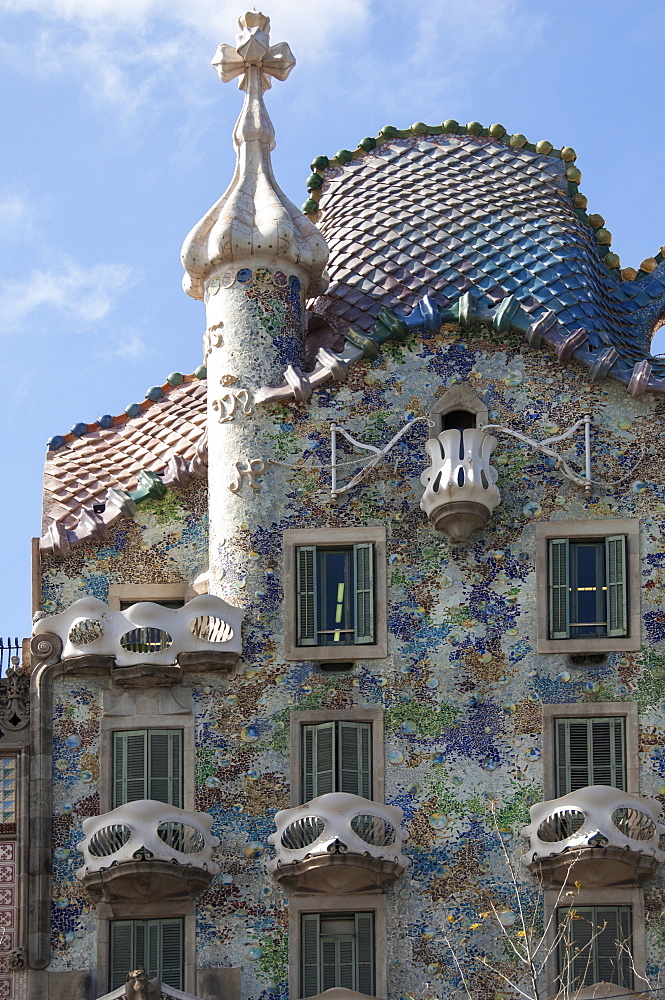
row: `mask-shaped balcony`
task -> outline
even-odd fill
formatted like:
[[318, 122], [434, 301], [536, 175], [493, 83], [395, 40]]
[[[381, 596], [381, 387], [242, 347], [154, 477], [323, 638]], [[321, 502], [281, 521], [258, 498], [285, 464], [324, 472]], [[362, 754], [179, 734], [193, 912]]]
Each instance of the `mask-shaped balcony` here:
[[155, 677], [181, 674], [181, 669], [231, 669], [239, 661], [242, 650], [241, 629], [243, 612], [212, 595], [199, 595], [179, 608], [174, 609], [150, 602], [139, 602], [123, 611], [115, 611], [98, 598], [86, 597], [76, 602], [63, 612], [38, 620], [33, 627], [32, 649], [38, 660], [42, 644], [48, 655], [56, 642], [62, 645], [61, 660], [76, 668], [108, 666], [118, 668], [127, 681], [150, 672], [155, 667]]
[[585, 889], [604, 886], [637, 885], [652, 875], [665, 858], [659, 847], [659, 838], [665, 831], [665, 826], [660, 821], [660, 804], [654, 800], [627, 793], [610, 786], [594, 785], [571, 792], [558, 799], [539, 803], [531, 807], [531, 823], [520, 834], [529, 841], [529, 848], [523, 860], [532, 873], [552, 884], [559, 885], [581, 882]]
[[498, 440], [480, 428], [446, 429], [427, 441], [425, 445], [431, 464], [421, 475], [421, 482], [426, 488], [420, 506], [436, 531], [445, 531], [453, 542], [467, 541], [472, 532], [485, 527], [493, 510], [500, 502], [500, 495], [496, 483], [499, 475], [490, 464], [490, 457]]
[[179, 900], [196, 898], [208, 885], [219, 866], [212, 861], [212, 849], [219, 844], [219, 839], [211, 835], [212, 817], [205, 813], [189, 812], [162, 802], [144, 799], [122, 805], [103, 815], [86, 819], [83, 823], [84, 840], [76, 846], [85, 861], [76, 874], [93, 896], [104, 901], [162, 899]]
[[301, 806], [278, 812], [275, 817], [277, 831], [267, 839], [275, 848], [276, 856], [269, 864], [269, 869], [275, 879], [287, 888], [303, 892], [340, 894], [385, 889], [400, 876], [410, 862], [400, 853], [406, 837], [401, 830], [403, 815], [401, 808], [388, 806], [349, 793], [335, 792], [320, 796]]

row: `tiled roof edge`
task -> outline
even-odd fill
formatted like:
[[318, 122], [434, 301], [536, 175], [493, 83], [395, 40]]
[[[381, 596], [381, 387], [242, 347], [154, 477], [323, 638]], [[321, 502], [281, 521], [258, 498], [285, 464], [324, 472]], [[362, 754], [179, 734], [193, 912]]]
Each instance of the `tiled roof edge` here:
[[105, 414], [99, 417], [97, 421], [89, 424], [82, 422], [74, 424], [69, 433], [62, 435], [55, 435], [48, 440], [47, 445], [49, 451], [56, 451], [77, 438], [81, 437], [88, 433], [121, 425], [131, 419], [141, 415], [153, 405], [178, 386], [207, 378], [207, 371], [205, 365], [200, 365], [192, 374], [185, 374], [174, 372], [168, 375], [165, 382], [161, 385], [153, 386], [146, 391], [144, 400], [140, 403], [131, 403], [125, 408], [124, 412], [116, 416]]
[[605, 220], [600, 214], [587, 214], [588, 199], [578, 190], [582, 175], [578, 167], [573, 164], [578, 154], [570, 147], [555, 148], [547, 139], [532, 144], [521, 132], [509, 135], [505, 127], [497, 123], [485, 128], [478, 122], [470, 122], [466, 125], [460, 125], [456, 120], [449, 119], [440, 125], [430, 126], [418, 121], [407, 129], [399, 129], [394, 126], [385, 126], [376, 137], [366, 137], [360, 140], [355, 150], [341, 149], [333, 157], [317, 156], [310, 165], [311, 173], [307, 181], [308, 198], [302, 206], [303, 213], [316, 223], [319, 218], [319, 203], [322, 193], [325, 170], [331, 167], [338, 167], [361, 158], [379, 146], [397, 139], [448, 134], [489, 137], [505, 145], [562, 160], [567, 164], [568, 191], [574, 208], [581, 221], [588, 224], [594, 232], [598, 253], [608, 270], [625, 281], [644, 280], [665, 258], [665, 246], [661, 247], [654, 256], [645, 258], [638, 269], [627, 267], [622, 269], [619, 256], [610, 250], [612, 235], [605, 227]]

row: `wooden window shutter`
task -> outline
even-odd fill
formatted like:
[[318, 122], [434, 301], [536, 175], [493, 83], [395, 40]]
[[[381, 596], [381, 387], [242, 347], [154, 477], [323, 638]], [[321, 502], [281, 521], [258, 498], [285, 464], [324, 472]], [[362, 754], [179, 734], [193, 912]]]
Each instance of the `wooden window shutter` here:
[[115, 990], [125, 984], [127, 973], [137, 967], [134, 952], [134, 920], [121, 920], [110, 922], [110, 965], [109, 986], [110, 990]]
[[313, 798], [337, 790], [335, 722], [306, 725], [302, 726], [302, 760], [303, 764], [302, 783], [303, 801], [309, 801]]
[[356, 990], [356, 942], [353, 937], [348, 936], [339, 938], [337, 942], [337, 973], [335, 986], [352, 990]]
[[628, 625], [627, 613], [626, 542], [625, 535], [607, 537], [605, 546], [606, 566], [607, 599], [608, 636], [626, 636]]
[[355, 605], [354, 644], [365, 644], [374, 642], [374, 602], [373, 544], [369, 543], [354, 544], [354, 585]]
[[564, 639], [569, 637], [569, 548], [568, 539], [550, 539], [549, 546], [548, 570], [549, 576], [549, 621], [550, 639]]
[[148, 798], [168, 803], [181, 808], [182, 804], [182, 730], [152, 730], [148, 732], [149, 744]]
[[301, 996], [305, 998], [315, 996], [321, 991], [320, 986], [320, 914], [303, 914], [301, 918]]
[[625, 719], [621, 717], [610, 717], [608, 718], [593, 718], [589, 720], [590, 736], [591, 777], [590, 784], [599, 784], [608, 785], [626, 790], [625, 741]]
[[298, 645], [317, 645], [318, 640], [317, 629], [316, 553], [316, 546], [301, 546], [296, 549], [297, 591], [297, 639]]
[[159, 964], [159, 975], [163, 982], [178, 989], [183, 989], [183, 923], [182, 918], [160, 919]]
[[142, 731], [114, 732], [114, 808], [125, 803], [147, 798], [147, 776], [148, 772], [147, 731]]
[[357, 968], [355, 989], [359, 992], [373, 996], [375, 991], [374, 980], [374, 913], [355, 913], [356, 937], [356, 962]]
[[336, 790], [361, 796], [368, 799], [372, 798], [371, 749], [371, 723], [337, 722], [339, 773], [338, 787]]
[[556, 742], [556, 791], [558, 796], [589, 785], [603, 784], [626, 790], [627, 781], [626, 768], [625, 717], [588, 718], [588, 719], [562, 718], [556, 720], [555, 738]]

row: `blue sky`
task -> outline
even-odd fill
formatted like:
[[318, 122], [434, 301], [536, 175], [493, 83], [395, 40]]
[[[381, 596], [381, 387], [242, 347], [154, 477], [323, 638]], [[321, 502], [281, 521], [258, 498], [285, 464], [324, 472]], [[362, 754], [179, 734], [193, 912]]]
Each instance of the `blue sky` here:
[[[0, 88], [5, 97], [2, 119], [4, 154], [0, 163], [0, 333], [3, 355], [3, 388], [0, 404], [5, 475], [1, 501], [4, 532], [4, 570], [0, 635], [27, 635], [30, 625], [30, 537], [40, 533], [40, 486], [46, 439], [103, 413], [118, 413], [173, 370], [189, 372], [200, 364], [204, 307], [182, 293], [179, 251], [184, 236], [225, 189], [234, 168], [230, 135], [242, 101], [234, 83], [222, 85], [209, 64], [219, 41], [234, 42], [237, 18], [245, 8], [227, 0], [0, 0]], [[590, 211], [604, 215], [623, 266], [635, 266], [665, 243], [665, 199], [662, 181], [665, 144], [661, 74], [665, 13], [661, 0], [629, 3], [624, 0], [421, 0], [415, 5], [396, 0], [321, 0], [308, 6], [293, 0], [271, 0], [262, 8], [272, 19], [272, 42], [289, 41], [298, 64], [286, 83], [276, 82], [267, 98], [278, 139], [273, 162], [280, 185], [298, 205], [305, 201], [309, 161], [320, 152], [330, 155], [389, 124], [404, 128], [415, 121], [476, 120], [577, 149]]]

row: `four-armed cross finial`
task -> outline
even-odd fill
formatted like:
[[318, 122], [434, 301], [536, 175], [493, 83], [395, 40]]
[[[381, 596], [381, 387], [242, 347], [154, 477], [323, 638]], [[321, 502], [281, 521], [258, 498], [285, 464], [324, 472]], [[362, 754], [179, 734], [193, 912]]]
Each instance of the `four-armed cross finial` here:
[[246, 12], [239, 20], [240, 31], [236, 37], [236, 49], [227, 44], [220, 44], [212, 63], [223, 83], [240, 76], [239, 89], [248, 90], [248, 67], [255, 66], [261, 69], [261, 92], [271, 88], [270, 76], [284, 81], [295, 65], [295, 60], [288, 44], [284, 42], [269, 46], [270, 19], [261, 12]]

